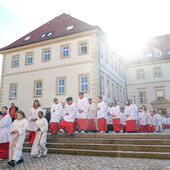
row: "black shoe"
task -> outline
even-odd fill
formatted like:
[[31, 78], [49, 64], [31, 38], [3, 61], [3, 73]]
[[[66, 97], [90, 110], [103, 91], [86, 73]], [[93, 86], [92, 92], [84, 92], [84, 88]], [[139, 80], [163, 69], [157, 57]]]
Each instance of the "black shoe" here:
[[22, 157], [21, 156], [20, 160], [18, 160], [16, 164], [20, 164], [24, 162], [24, 158]]
[[12, 160], [8, 162], [8, 164], [14, 167], [15, 166], [15, 162], [16, 161]]

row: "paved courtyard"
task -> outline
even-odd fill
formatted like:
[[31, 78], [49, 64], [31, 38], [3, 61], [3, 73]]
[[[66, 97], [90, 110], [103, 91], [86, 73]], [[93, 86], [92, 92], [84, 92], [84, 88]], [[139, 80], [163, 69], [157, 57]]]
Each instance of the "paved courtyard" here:
[[53, 170], [79, 170], [77, 169], [84, 170], [112, 170], [110, 169], [117, 170], [170, 170], [170, 160], [166, 160], [146, 159], [122, 158], [103, 157], [85, 156], [64, 155], [54, 154], [50, 154], [46, 157], [32, 159], [28, 153], [24, 153], [25, 159], [25, 160], [24, 164], [16, 165], [16, 167], [15, 168], [11, 168], [7, 165], [7, 161], [0, 161], [0, 169], [5, 169], [26, 170], [44, 170], [48, 169]]

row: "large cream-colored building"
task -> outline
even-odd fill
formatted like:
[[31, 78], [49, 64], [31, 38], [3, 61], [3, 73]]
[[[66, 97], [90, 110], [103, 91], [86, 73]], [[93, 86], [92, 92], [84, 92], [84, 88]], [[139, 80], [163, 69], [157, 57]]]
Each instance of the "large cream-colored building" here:
[[62, 14], [24, 36], [10, 45], [0, 49], [0, 53], [3, 54], [3, 61], [1, 83], [1, 92], [0, 105], [5, 105], [9, 106], [11, 102], [13, 102], [27, 113], [32, 105], [34, 99], [39, 99], [42, 107], [46, 108], [51, 106], [54, 97], [58, 98], [60, 102], [65, 103], [66, 97], [71, 96], [74, 98], [75, 102], [77, 102], [79, 91], [84, 92], [86, 97], [92, 97], [97, 103], [97, 96], [101, 95], [107, 103], [114, 98], [118, 100], [120, 104], [124, 103], [126, 97], [125, 74], [124, 65], [122, 64], [121, 57], [114, 52], [110, 47], [104, 34], [98, 26], [92, 26], [66, 14]]
[[137, 104], [139, 106], [144, 104], [145, 105], [150, 109], [161, 110], [165, 115], [166, 113], [170, 114], [170, 72], [169, 74], [170, 66], [170, 50], [169, 46], [170, 40], [170, 35], [166, 35], [157, 37], [151, 39], [147, 45], [147, 49], [146, 47], [135, 59], [135, 57], [131, 60], [127, 66], [126, 76], [127, 82], [127, 86], [128, 98], [132, 98]]

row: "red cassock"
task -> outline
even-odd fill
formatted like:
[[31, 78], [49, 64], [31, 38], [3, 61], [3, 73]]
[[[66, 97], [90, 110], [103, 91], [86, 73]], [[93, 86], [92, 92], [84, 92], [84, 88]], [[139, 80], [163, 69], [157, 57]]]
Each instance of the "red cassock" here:
[[87, 129], [90, 130], [96, 130], [96, 126], [94, 120], [95, 119], [88, 119], [87, 122]]
[[99, 118], [98, 121], [98, 131], [105, 131], [106, 133], [107, 129], [107, 122], [105, 118]]
[[79, 127], [79, 129], [84, 130], [86, 130], [86, 119], [84, 119], [76, 118], [76, 125], [80, 126]]
[[152, 125], [151, 130], [151, 132], [155, 132], [155, 125]]
[[58, 134], [58, 123], [56, 122], [51, 122], [50, 127], [50, 132], [53, 134]]
[[165, 128], [165, 124], [163, 122], [162, 124], [162, 128], [164, 129]]
[[35, 131], [29, 131], [29, 143], [32, 144], [33, 144], [35, 139], [36, 133]]
[[135, 132], [136, 130], [136, 120], [127, 120], [126, 123], [126, 132]]
[[74, 132], [74, 122], [68, 122], [63, 119], [60, 124], [59, 127], [61, 129], [65, 129], [65, 131], [71, 134], [75, 133]]
[[146, 125], [140, 125], [140, 132], [146, 132]]
[[0, 159], [7, 159], [9, 156], [9, 142], [5, 143], [0, 143]]
[[122, 130], [123, 128], [123, 127], [120, 123], [120, 118], [117, 118], [113, 119], [113, 128], [114, 132], [118, 132]]
[[151, 132], [151, 126], [152, 125], [148, 124], [146, 126], [146, 132], [149, 133]]

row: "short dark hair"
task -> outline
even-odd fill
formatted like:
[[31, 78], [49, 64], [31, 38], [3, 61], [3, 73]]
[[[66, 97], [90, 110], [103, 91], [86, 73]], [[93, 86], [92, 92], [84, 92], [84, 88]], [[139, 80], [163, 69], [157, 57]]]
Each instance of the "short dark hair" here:
[[[40, 103], [39, 100], [35, 99], [37, 100], [34, 100], [34, 103], [37, 102], [38, 103], [38, 107], [40, 107]], [[34, 105], [33, 103], [33, 107], [35, 107], [35, 103]]]
[[79, 95], [83, 95], [84, 97], [84, 93], [83, 92], [79, 92]]
[[40, 113], [43, 117], [44, 115], [45, 114], [41, 111], [37, 112]]
[[154, 109], [153, 113], [156, 114], [156, 111]]
[[88, 100], [92, 101], [92, 98], [88, 98]]
[[97, 97], [102, 100], [102, 97], [100, 96]]
[[18, 114], [20, 114], [24, 117], [22, 118], [26, 118], [25, 113], [21, 110], [20, 110], [16, 112], [16, 116]]
[[146, 112], [147, 110], [147, 109], [145, 105], [142, 105], [142, 107], [143, 107]]
[[129, 100], [125, 100], [129, 103], [125, 105], [130, 106], [130, 101]]
[[14, 105], [16, 104], [12, 103], [10, 103]]
[[74, 99], [71, 97], [69, 97], [65, 100], [68, 101], [72, 101]]
[[56, 98], [54, 98], [53, 101], [58, 101], [58, 99]]
[[1, 107], [5, 109], [8, 110], [8, 107], [6, 106]]

